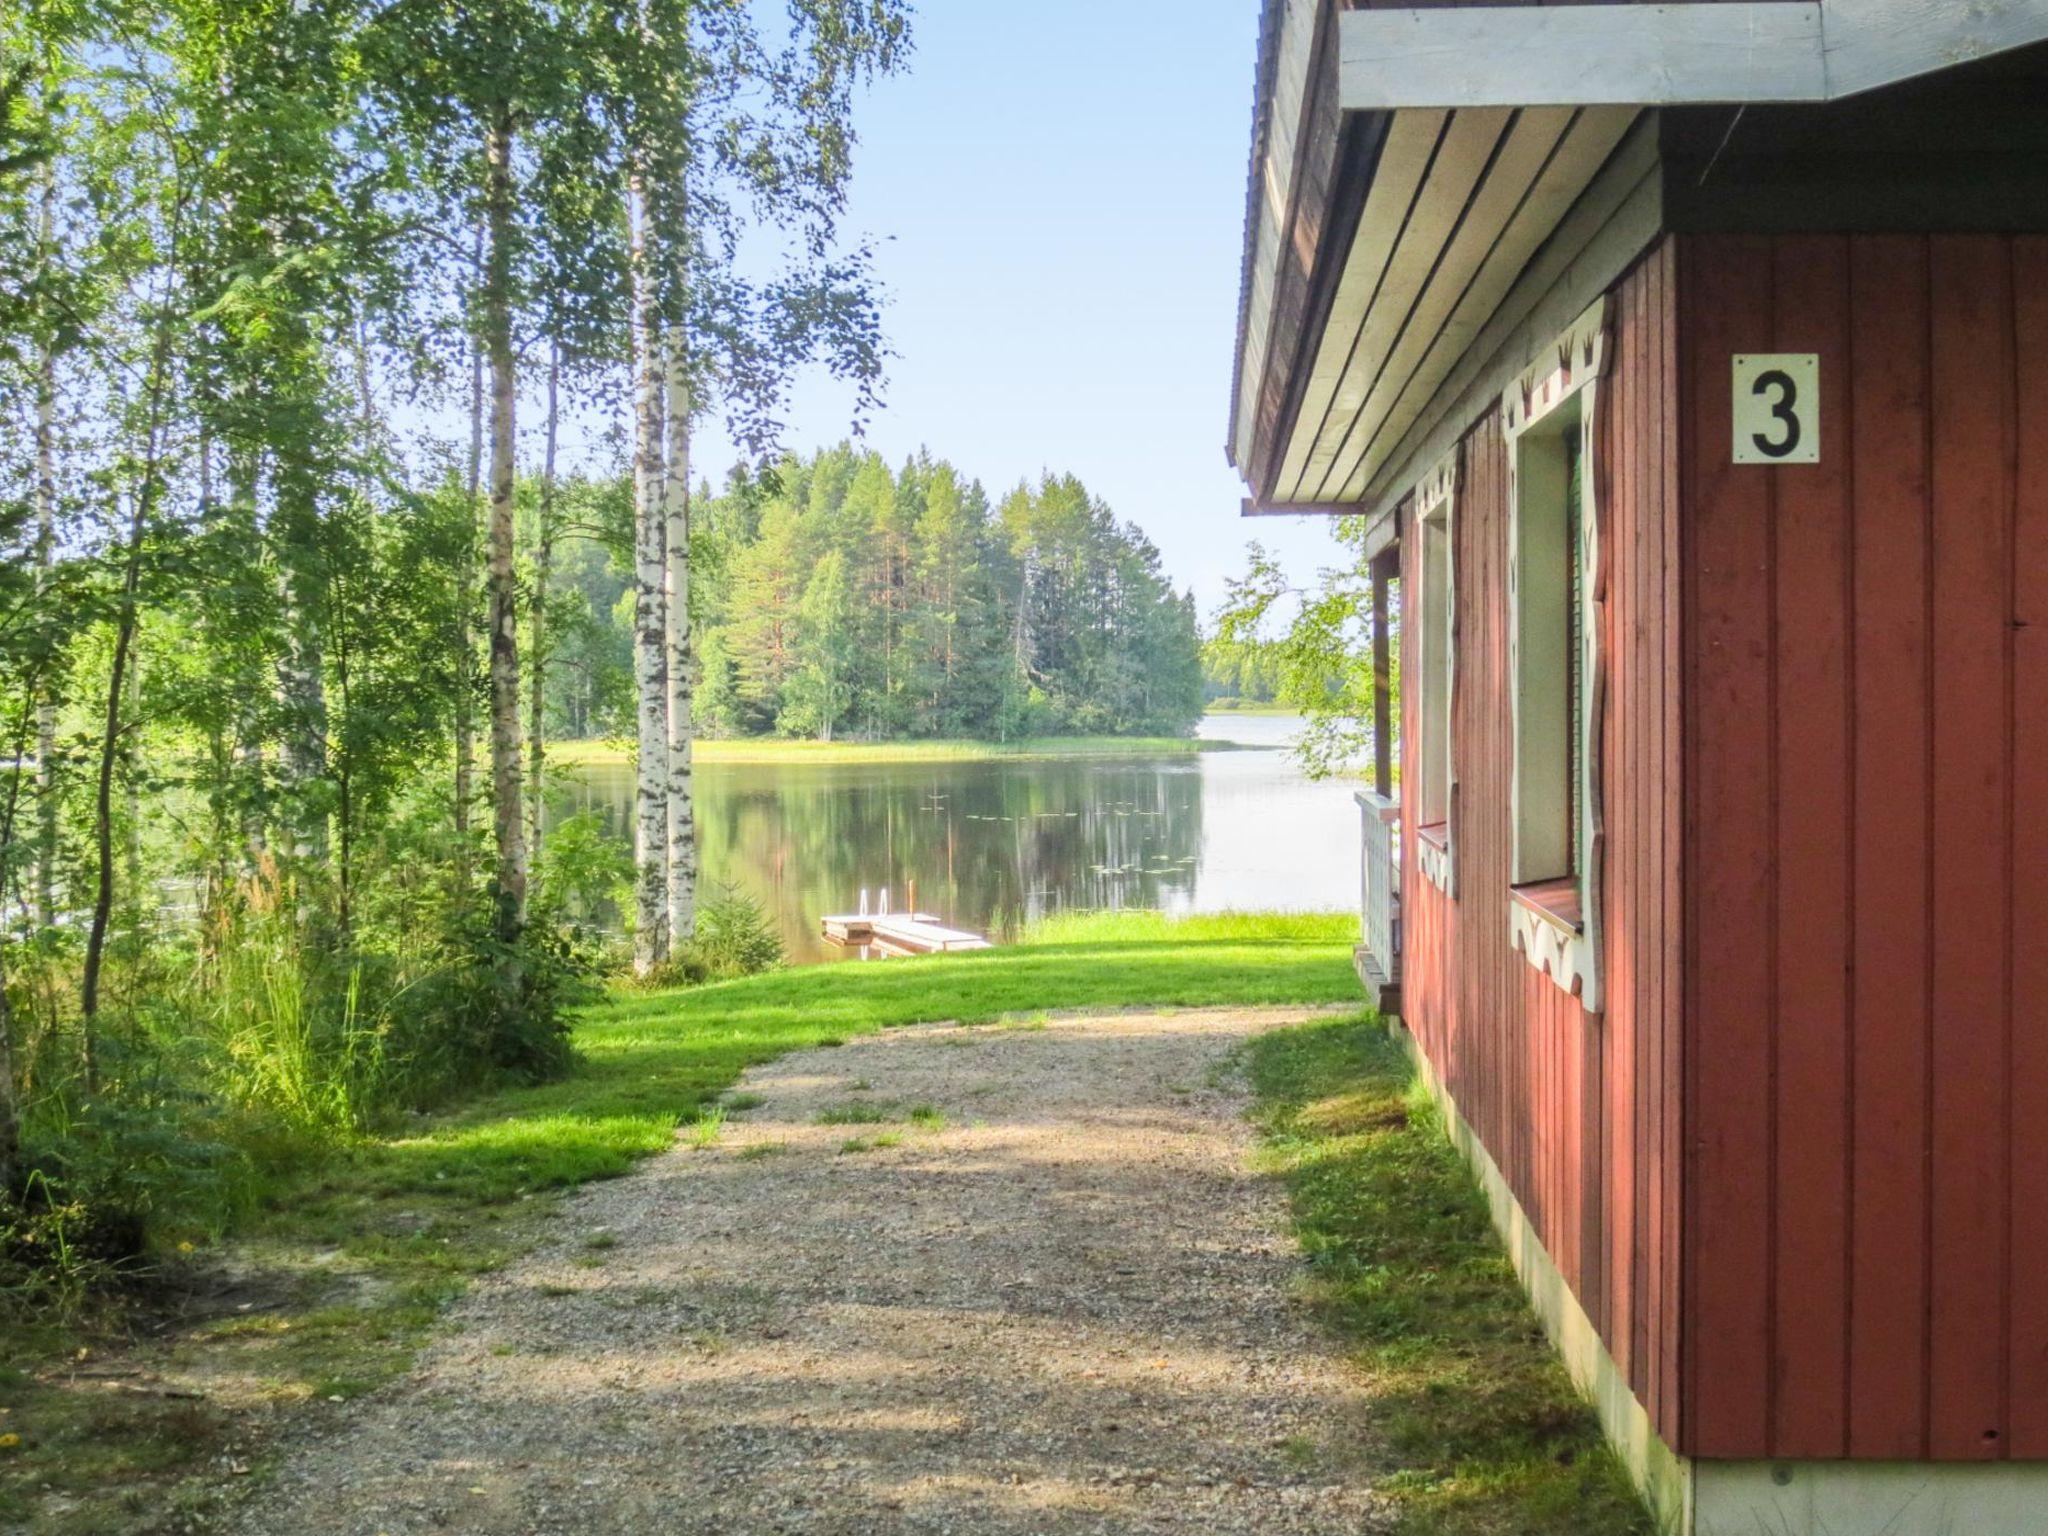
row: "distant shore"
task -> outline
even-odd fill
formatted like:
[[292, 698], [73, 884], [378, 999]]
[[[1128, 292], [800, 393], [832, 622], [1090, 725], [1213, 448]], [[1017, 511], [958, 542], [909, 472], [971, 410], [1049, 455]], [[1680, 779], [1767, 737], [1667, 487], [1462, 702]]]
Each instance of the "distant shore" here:
[[[1080, 736], [1020, 739], [1008, 742], [920, 740], [827, 742], [774, 738], [700, 740], [694, 749], [697, 762], [728, 764], [953, 762], [1171, 756], [1232, 749], [1232, 744], [1187, 738]], [[634, 760], [634, 744], [617, 739], [551, 742], [546, 750], [552, 765], [572, 767], [623, 765]]]

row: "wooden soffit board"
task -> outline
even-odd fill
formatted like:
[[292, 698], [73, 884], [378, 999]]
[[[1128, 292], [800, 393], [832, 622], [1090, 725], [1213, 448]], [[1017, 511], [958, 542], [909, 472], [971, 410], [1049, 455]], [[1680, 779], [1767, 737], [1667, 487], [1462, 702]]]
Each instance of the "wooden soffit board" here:
[[1696, 0], [1692, 3], [1493, 5], [1350, 11], [1342, 18], [1340, 40], [1341, 101], [1346, 110], [1493, 105], [1586, 104], [1675, 105], [1830, 101], [2048, 38], [2048, 0]]
[[1613, 153], [1637, 114], [1631, 107], [1410, 109], [1392, 114], [1374, 177], [1320, 335], [1307, 339], [1315, 355], [1267, 503], [1273, 509], [1356, 505], [1545, 241]]

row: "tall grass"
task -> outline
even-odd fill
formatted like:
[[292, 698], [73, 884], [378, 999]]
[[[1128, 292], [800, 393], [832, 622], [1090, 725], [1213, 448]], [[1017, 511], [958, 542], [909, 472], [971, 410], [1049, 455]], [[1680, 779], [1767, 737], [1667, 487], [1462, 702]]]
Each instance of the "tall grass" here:
[[121, 1010], [101, 1016], [90, 1057], [77, 1027], [39, 1029], [20, 1068], [24, 1094], [22, 1176], [0, 1202], [0, 1309], [72, 1308], [115, 1278], [149, 1270], [171, 1250], [220, 1234], [307, 1167], [389, 1128], [399, 1111], [432, 1108], [468, 1088], [556, 1077], [572, 1059], [562, 1007], [575, 991], [558, 933], [536, 930], [508, 965], [481, 920], [387, 930], [341, 942], [279, 882], [258, 879], [229, 911], [215, 913], [183, 939], [139, 947], [120, 978]]
[[365, 1016], [362, 965], [349, 966], [337, 985], [327, 984], [291, 926], [270, 921], [241, 933], [209, 963], [194, 969], [187, 999], [171, 1023], [176, 1029], [198, 1024], [216, 1056], [214, 1077], [225, 1097], [245, 1108], [272, 1115], [287, 1130], [321, 1139], [340, 1139], [365, 1129], [384, 1106], [392, 1084], [386, 1047], [390, 1032], [389, 1001]]

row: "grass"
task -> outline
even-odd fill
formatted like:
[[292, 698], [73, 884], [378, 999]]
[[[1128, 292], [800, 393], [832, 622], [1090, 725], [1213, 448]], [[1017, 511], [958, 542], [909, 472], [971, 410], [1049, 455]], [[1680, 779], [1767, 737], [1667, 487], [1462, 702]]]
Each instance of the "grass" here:
[[1396, 1463], [1376, 1484], [1393, 1501], [1407, 1536], [1648, 1536], [1651, 1521], [1528, 1309], [1474, 1180], [1445, 1138], [1434, 1106], [1420, 1089], [1408, 1060], [1374, 1015], [1319, 1021], [1262, 1036], [1246, 1054], [1266, 1156], [1288, 1186], [1300, 1241], [1309, 1257], [1307, 1295], [1325, 1322], [1355, 1347], [1373, 1382], [1374, 1419]]
[[886, 1123], [890, 1117], [889, 1110], [885, 1106], [875, 1103], [845, 1103], [828, 1107], [818, 1113], [816, 1120], [819, 1125], [861, 1125]]
[[[866, 742], [826, 742], [772, 738], [698, 741], [694, 750], [698, 763], [753, 765], [930, 762], [968, 762], [1003, 759], [1020, 760], [1185, 755], [1211, 750], [1228, 750], [1228, 744], [1173, 737], [1076, 737], [1026, 738], [1007, 742], [915, 740]], [[560, 767], [621, 766], [634, 760], [631, 742], [595, 740], [551, 743], [548, 748], [550, 763]]]
[[[968, 955], [794, 970], [681, 992], [622, 992], [577, 1020], [581, 1068], [567, 1081], [494, 1093], [443, 1116], [420, 1119], [291, 1178], [226, 1255], [195, 1254], [178, 1282], [185, 1313], [137, 1312], [137, 1332], [11, 1334], [0, 1370], [0, 1455], [0, 1528], [63, 1536], [169, 1529], [260, 1474], [271, 1427], [309, 1421], [405, 1370], [441, 1308], [473, 1275], [497, 1268], [538, 1240], [566, 1189], [622, 1173], [681, 1139], [709, 1145], [749, 1097], [729, 1092], [745, 1069], [789, 1051], [839, 1043], [895, 1025], [948, 1021], [1040, 1030], [1052, 1010], [1353, 1002], [1352, 916], [1077, 914], [1035, 923], [1017, 945]], [[1246, 1057], [1268, 1158], [1290, 1188], [1316, 1310], [1360, 1352], [1395, 1464], [1380, 1481], [1410, 1535], [1624, 1536], [1650, 1527], [1528, 1313], [1469, 1178], [1415, 1090], [1407, 1062], [1375, 1023], [1336, 1018], [1262, 1036]], [[938, 1131], [948, 1123], [938, 1106], [849, 1099], [827, 1111], [833, 1124]], [[850, 1136], [840, 1151], [856, 1156], [904, 1143], [903, 1129]], [[96, 1367], [153, 1390], [197, 1391], [197, 1399], [110, 1392]], [[583, 1238], [581, 1263], [600, 1267], [619, 1238], [602, 1232]], [[768, 1159], [789, 1149], [767, 1141], [736, 1155]]]
[[[0, 1323], [0, 1436], [19, 1436], [0, 1448], [0, 1527], [50, 1536], [103, 1536], [173, 1527], [213, 1506], [237, 1463], [261, 1475], [260, 1447], [274, 1425], [327, 1412], [328, 1398], [361, 1395], [406, 1369], [440, 1309], [472, 1276], [499, 1268], [540, 1236], [561, 1191], [622, 1173], [678, 1140], [716, 1140], [722, 1099], [750, 1065], [912, 1022], [1021, 1020], [1041, 1028], [1046, 1011], [1126, 1007], [1329, 1003], [1356, 997], [1349, 960], [1355, 917], [1227, 915], [1172, 921], [1149, 915], [1072, 917], [1038, 926], [1013, 947], [873, 965], [804, 968], [679, 992], [622, 992], [577, 1019], [580, 1070], [562, 1082], [490, 1093], [442, 1116], [422, 1117], [285, 1175], [227, 1253], [197, 1252], [161, 1278], [164, 1294], [98, 1320], [92, 1332]], [[104, 1369], [147, 1391], [110, 1392]]]

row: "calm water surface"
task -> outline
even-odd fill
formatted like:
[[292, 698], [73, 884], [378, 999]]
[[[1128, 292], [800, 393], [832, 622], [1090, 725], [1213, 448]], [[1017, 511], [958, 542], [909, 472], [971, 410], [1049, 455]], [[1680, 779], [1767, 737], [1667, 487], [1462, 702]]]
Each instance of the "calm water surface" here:
[[[960, 763], [699, 765], [697, 814], [706, 891], [729, 885], [754, 896], [776, 917], [794, 960], [813, 961], [842, 957], [817, 936], [821, 915], [858, 910], [861, 892], [889, 888], [895, 910], [903, 910], [913, 880], [917, 907], [961, 926], [1002, 935], [1032, 917], [1072, 909], [1161, 909], [1169, 911], [1349, 909], [1357, 900], [1357, 816], [1349, 780], [1310, 782], [1283, 750], [1301, 722], [1285, 716], [1210, 716], [1199, 735], [1244, 748], [1175, 757]], [[632, 770], [622, 765], [580, 770], [557, 812], [596, 810], [616, 836], [631, 836]]]

